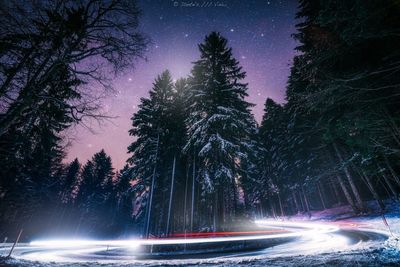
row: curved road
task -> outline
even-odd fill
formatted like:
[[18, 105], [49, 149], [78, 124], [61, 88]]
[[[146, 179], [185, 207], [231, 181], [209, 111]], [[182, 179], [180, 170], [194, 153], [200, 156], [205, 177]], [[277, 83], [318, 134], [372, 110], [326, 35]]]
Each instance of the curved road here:
[[[288, 257], [300, 255], [311, 255], [335, 252], [352, 249], [356, 250], [373, 244], [382, 243], [389, 237], [386, 232], [364, 228], [360, 225], [351, 223], [333, 224], [327, 224], [300, 222], [256, 221], [259, 228], [254, 231], [205, 234], [198, 236], [183, 237], [179, 235], [169, 238], [142, 240], [117, 240], [105, 241], [83, 240], [46, 240], [36, 241], [29, 244], [22, 244], [14, 249], [13, 258], [20, 259], [45, 262], [92, 262], [121, 264], [125, 263], [146, 264], [183, 264], [236, 262], [234, 260], [253, 259], [265, 259], [277, 257]], [[0, 255], [6, 255], [10, 247], [2, 247], [0, 251]]]

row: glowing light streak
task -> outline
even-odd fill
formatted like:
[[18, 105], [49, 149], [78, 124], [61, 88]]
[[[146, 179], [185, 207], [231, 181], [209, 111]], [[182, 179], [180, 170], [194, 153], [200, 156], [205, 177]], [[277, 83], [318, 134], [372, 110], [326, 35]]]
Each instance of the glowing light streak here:
[[172, 234], [168, 236], [169, 238], [182, 237], [190, 238], [205, 237], [223, 236], [242, 235], [249, 235], [262, 234], [266, 234], [284, 232], [290, 232], [287, 230], [280, 229], [282, 230], [274, 230], [254, 231], [250, 231], [230, 232], [208, 232], [188, 233], [180, 233]]
[[[299, 230], [294, 232], [290, 232], [286, 230], [277, 231], [281, 233], [269, 234], [272, 232], [249, 235], [215, 237], [183, 238], [173, 238], [151, 239], [112, 240], [106, 240], [102, 241], [94, 240], [50, 240], [34, 241], [30, 243], [33, 246], [53, 247], [98, 246], [121, 247], [128, 247], [135, 248], [141, 245], [175, 245], [188, 244], [211, 243], [226, 242], [243, 241], [260, 240], [306, 236], [311, 236], [338, 231], [340, 227], [333, 225], [297, 222], [282, 222], [274, 221], [260, 220], [255, 223], [261, 226], [274, 226], [307, 229], [305, 230]], [[208, 233], [211, 235], [217, 233]]]
[[[255, 231], [231, 232], [219, 232], [197, 233], [175, 234], [166, 238], [144, 239], [114, 240], [105, 240], [101, 241], [84, 239], [50, 240], [42, 240], [31, 242], [29, 246], [20, 247], [16, 253], [15, 257], [32, 260], [62, 262], [90, 262], [94, 261], [107, 263], [114, 262], [126, 262], [130, 263], [153, 260], [146, 258], [149, 253], [149, 249], [142, 249], [146, 246], [157, 245], [161, 246], [165, 245], [197, 244], [206, 243], [202, 246], [190, 246], [189, 250], [185, 251], [178, 246], [169, 248], [165, 251], [156, 249], [154, 253], [171, 253], [175, 255], [182, 255], [187, 253], [206, 254], [216, 248], [220, 251], [229, 243], [217, 243], [219, 242], [228, 242], [257, 240], [262, 241], [269, 239], [273, 241], [288, 238], [290, 242], [283, 242], [268, 248], [259, 251], [256, 255], [269, 258], [274, 257], [284, 257], [296, 255], [304, 255], [320, 253], [327, 253], [340, 251], [355, 247], [362, 248], [362, 243], [368, 241], [368, 232], [374, 233], [369, 238], [379, 240], [384, 236], [389, 237], [387, 232], [364, 228], [368, 224], [350, 221], [331, 223], [318, 223], [287, 221], [260, 220], [255, 222], [260, 228]], [[238, 255], [246, 255], [246, 251], [237, 251]], [[178, 259], [181, 264], [189, 259]], [[193, 260], [196, 264], [198, 259], [190, 259]], [[377, 232], [381, 237], [375, 237]], [[213, 245], [208, 247], [207, 243]], [[343, 229], [345, 231], [337, 231]]]

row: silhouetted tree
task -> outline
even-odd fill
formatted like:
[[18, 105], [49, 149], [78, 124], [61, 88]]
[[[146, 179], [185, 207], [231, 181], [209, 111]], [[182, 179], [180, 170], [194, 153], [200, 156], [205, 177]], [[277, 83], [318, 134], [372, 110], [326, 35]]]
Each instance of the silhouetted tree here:
[[190, 80], [192, 103], [188, 120], [188, 141], [185, 148], [186, 151], [192, 151], [196, 154], [197, 170], [196, 168], [197, 178], [202, 186], [203, 197], [210, 205], [206, 213], [201, 216], [209, 221], [205, 223], [215, 229], [222, 227], [224, 220], [230, 221], [233, 219], [238, 200], [238, 188], [236, 180], [240, 172], [240, 160], [247, 157], [247, 149], [251, 147], [248, 137], [254, 133], [256, 125], [255, 121], [250, 112], [251, 104], [243, 100], [247, 94], [247, 84], [241, 82], [245, 77], [245, 73], [239, 65], [238, 61], [232, 56], [232, 49], [227, 46], [227, 40], [218, 33], [214, 32], [205, 37], [204, 43], [199, 45], [200, 57], [194, 64]]

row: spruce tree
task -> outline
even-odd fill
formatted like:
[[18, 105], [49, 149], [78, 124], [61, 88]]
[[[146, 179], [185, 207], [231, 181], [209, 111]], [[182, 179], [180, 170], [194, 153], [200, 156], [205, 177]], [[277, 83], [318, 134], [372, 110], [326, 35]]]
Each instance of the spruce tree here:
[[247, 84], [242, 82], [246, 75], [239, 63], [232, 55], [232, 49], [227, 46], [227, 40], [215, 31], [205, 37], [204, 43], [199, 45], [200, 59], [195, 62], [191, 74], [190, 83], [192, 98], [192, 103], [188, 120], [188, 141], [185, 147], [185, 151], [194, 151], [198, 162], [197, 173], [198, 180], [201, 184], [204, 195], [212, 204], [209, 210], [212, 220], [206, 223], [216, 229], [222, 226], [225, 214], [229, 206], [235, 207], [237, 202], [237, 184], [235, 180], [239, 174], [240, 160], [247, 157], [247, 150], [250, 146], [247, 137], [251, 135], [255, 129], [255, 121], [249, 110], [252, 105], [244, 100], [247, 95]]
[[60, 192], [61, 196], [61, 199], [63, 203], [68, 203], [73, 201], [74, 195], [74, 190], [77, 185], [79, 181], [79, 177], [81, 168], [81, 164], [79, 162], [77, 158], [75, 158], [66, 168], [66, 170], [63, 178], [61, 184], [61, 188]]
[[91, 233], [106, 234], [112, 224], [113, 216], [110, 216], [110, 210], [115, 208], [113, 205], [113, 185], [112, 180], [114, 175], [111, 158], [106, 154], [104, 150], [101, 151], [93, 155], [92, 159], [85, 164], [82, 170], [77, 198], [76, 202], [81, 211], [81, 216], [79, 225]]
[[136, 196], [132, 190], [131, 178], [132, 179], [131, 173], [131, 169], [127, 163], [123, 169], [119, 171], [116, 175], [116, 179], [114, 188], [116, 196], [116, 217], [115, 221], [117, 226], [121, 229], [124, 234], [128, 232], [132, 228], [134, 220], [132, 217], [134, 209], [133, 203], [136, 198]]
[[[272, 208], [272, 213], [275, 213], [275, 209], [280, 209], [281, 213], [283, 213], [282, 208], [282, 200], [281, 200], [285, 182], [284, 179], [283, 171], [286, 165], [283, 148], [287, 145], [285, 118], [284, 108], [268, 97], [265, 103], [264, 112], [259, 132], [259, 139], [262, 147], [261, 160], [259, 163], [260, 170], [261, 186], [259, 185], [261, 195], [270, 202], [268, 206]], [[260, 201], [261, 209], [265, 203]]]
[[[167, 197], [168, 180], [167, 171], [170, 167], [169, 158], [167, 155], [171, 149], [169, 141], [174, 130], [168, 126], [172, 123], [171, 118], [171, 103], [173, 95], [173, 83], [169, 71], [165, 71], [157, 77], [150, 92], [150, 98], [142, 98], [139, 106], [139, 110], [132, 118], [132, 124], [133, 128], [129, 131], [130, 135], [137, 137], [136, 141], [131, 144], [128, 148], [128, 152], [133, 154], [127, 161], [132, 167], [131, 173], [135, 183], [135, 190], [147, 190], [146, 212], [140, 213], [146, 216], [144, 223], [144, 235], [148, 236], [150, 232], [161, 232], [161, 226], [165, 227], [165, 210], [167, 206], [162, 199]], [[153, 222], [157, 222], [156, 226]]]
[[[55, 78], [46, 89], [41, 96], [34, 97], [43, 99], [29, 108], [29, 112], [20, 114], [21, 121], [12, 126], [7, 133], [0, 137], [0, 161], [5, 165], [0, 171], [0, 186], [5, 193], [2, 200], [1, 213], [6, 218], [12, 214], [16, 214], [15, 218], [22, 221], [28, 216], [38, 220], [53, 208], [52, 203], [57, 206], [58, 195], [62, 181], [61, 175], [63, 166], [62, 161], [64, 154], [62, 132], [70, 126], [73, 120], [70, 113], [70, 108], [67, 103], [80, 97], [73, 88], [80, 82], [71, 76], [65, 65], [61, 65], [53, 70]], [[26, 232], [31, 231], [26, 228]]]

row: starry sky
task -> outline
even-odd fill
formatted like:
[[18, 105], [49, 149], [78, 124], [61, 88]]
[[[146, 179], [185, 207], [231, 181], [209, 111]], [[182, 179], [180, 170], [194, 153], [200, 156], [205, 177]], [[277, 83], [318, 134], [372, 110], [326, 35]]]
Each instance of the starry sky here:
[[116, 118], [100, 124], [93, 122], [89, 125], [92, 130], [79, 126], [74, 127], [68, 134], [71, 143], [68, 149], [67, 162], [77, 157], [83, 164], [102, 148], [112, 157], [114, 167], [118, 170], [123, 167], [128, 156], [126, 147], [135, 139], [127, 133], [131, 126], [130, 118], [137, 110], [141, 97], [147, 97], [155, 77], [165, 69], [169, 69], [174, 79], [187, 76], [190, 72], [193, 61], [199, 59], [199, 52], [197, 47], [211, 31], [219, 31], [228, 41], [228, 45], [233, 48], [233, 54], [239, 61], [247, 73], [246, 81], [249, 85], [249, 96], [246, 100], [257, 105], [253, 109], [253, 113], [259, 123], [262, 117], [263, 105], [267, 97], [271, 98], [280, 103], [284, 102], [284, 93], [291, 62], [294, 55], [296, 43], [290, 35], [295, 32], [297, 1], [293, 0], [218, 0], [203, 1], [163, 0], [138, 0], [138, 4], [142, 12], [140, 30], [152, 40], [146, 55], [147, 60], [142, 60], [137, 62], [134, 69], [129, 69], [119, 75], [114, 81], [115, 93], [103, 100], [103, 107], [107, 114]]

